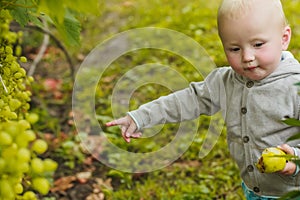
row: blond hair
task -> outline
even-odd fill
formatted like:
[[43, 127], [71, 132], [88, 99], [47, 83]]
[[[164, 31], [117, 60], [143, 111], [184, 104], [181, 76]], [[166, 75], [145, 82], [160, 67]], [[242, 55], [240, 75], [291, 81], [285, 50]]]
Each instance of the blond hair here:
[[[218, 23], [219, 23], [221, 19], [226, 18], [233, 19], [237, 19], [241, 17], [247, 13], [252, 7], [256, 0], [223, 0], [219, 8], [218, 13]], [[276, 13], [279, 15], [282, 20], [282, 22], [283, 26], [287, 26], [288, 22], [285, 16], [282, 5], [280, 0], [268, 0], [271, 2], [270, 6], [273, 6], [274, 9], [276, 9]], [[265, 0], [259, 0], [262, 1], [267, 1]]]

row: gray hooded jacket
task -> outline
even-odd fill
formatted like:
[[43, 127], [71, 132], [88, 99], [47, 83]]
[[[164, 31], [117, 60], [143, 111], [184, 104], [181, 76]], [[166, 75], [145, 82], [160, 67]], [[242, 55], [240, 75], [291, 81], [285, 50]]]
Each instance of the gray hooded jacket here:
[[[243, 180], [248, 187], [259, 195], [268, 196], [281, 196], [287, 192], [293, 190], [299, 190], [300, 186], [299, 173], [293, 176], [287, 176], [277, 173], [268, 174], [266, 173], [261, 173], [256, 169], [255, 165], [263, 150], [268, 147], [280, 145], [286, 143], [286, 139], [300, 132], [300, 128], [288, 126], [280, 121], [285, 117], [287, 117], [299, 119], [300, 101], [298, 94], [299, 87], [294, 84], [300, 82], [300, 65], [290, 52], [283, 52], [282, 59], [279, 66], [272, 74], [260, 81], [252, 81], [235, 73], [230, 67], [217, 68], [207, 76], [203, 82], [194, 82], [190, 84], [190, 87], [185, 89], [163, 97], [141, 106], [138, 109], [127, 113], [133, 118], [139, 129], [167, 122], [171, 123], [194, 119], [202, 115], [212, 115], [221, 110], [227, 127], [227, 135], [228, 145], [230, 153], [238, 165]], [[290, 145], [296, 147], [299, 141], [290, 141]], [[296, 154], [300, 155], [299, 149]]]

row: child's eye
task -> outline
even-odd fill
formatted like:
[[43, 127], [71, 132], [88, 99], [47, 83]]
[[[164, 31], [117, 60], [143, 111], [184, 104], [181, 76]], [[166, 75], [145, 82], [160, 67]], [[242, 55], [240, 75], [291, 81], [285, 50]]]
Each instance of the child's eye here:
[[232, 52], [236, 52], [240, 50], [240, 48], [236, 47], [234, 48], [233, 48], [228, 49]]
[[265, 43], [257, 43], [253, 45], [255, 46], [253, 47], [260, 47]]

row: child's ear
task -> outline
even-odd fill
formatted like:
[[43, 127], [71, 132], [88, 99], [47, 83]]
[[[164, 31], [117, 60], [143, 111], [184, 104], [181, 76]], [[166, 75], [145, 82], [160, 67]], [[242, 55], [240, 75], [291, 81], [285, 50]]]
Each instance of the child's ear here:
[[287, 50], [288, 47], [291, 39], [291, 30], [290, 26], [286, 26], [283, 31], [282, 40], [282, 50]]

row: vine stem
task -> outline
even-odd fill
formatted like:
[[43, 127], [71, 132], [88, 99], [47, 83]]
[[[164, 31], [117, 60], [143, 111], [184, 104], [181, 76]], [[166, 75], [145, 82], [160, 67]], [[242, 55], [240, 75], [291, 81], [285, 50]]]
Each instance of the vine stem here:
[[[0, 81], [3, 87], [5, 92], [6, 92], [7, 95], [8, 93], [8, 91], [6, 86], [2, 78], [1, 73], [0, 76]], [[1, 67], [4, 65], [0, 64], [0, 68]]]
[[[37, 65], [41, 60], [46, 50], [49, 43], [49, 34], [44, 33], [44, 36], [42, 44], [40, 49], [37, 55], [29, 69], [28, 74], [30, 76], [32, 76], [34, 73]], [[43, 18], [42, 19], [44, 27], [45, 28], [43, 29], [48, 31], [48, 25], [47, 21]]]

